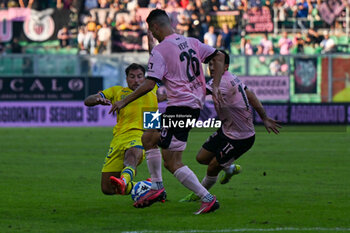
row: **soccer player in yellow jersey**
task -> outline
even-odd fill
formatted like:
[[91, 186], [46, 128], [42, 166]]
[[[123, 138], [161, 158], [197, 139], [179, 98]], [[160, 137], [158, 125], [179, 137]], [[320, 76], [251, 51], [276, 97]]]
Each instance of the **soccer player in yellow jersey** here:
[[[129, 194], [133, 186], [133, 180], [136, 171], [136, 167], [143, 161], [144, 153], [141, 139], [143, 132], [143, 111], [156, 111], [158, 108], [156, 86], [153, 90], [118, 112], [117, 119], [117, 123], [113, 130], [113, 138], [110, 144], [110, 148], [102, 169], [101, 186], [102, 192], [107, 195], [120, 194]], [[115, 86], [111, 87], [102, 91], [97, 94], [91, 95], [86, 98], [84, 102], [86, 106], [94, 106], [99, 104], [104, 105], [109, 105], [121, 100], [134, 91], [145, 79], [145, 70], [143, 66], [133, 63], [126, 68], [126, 80], [129, 87]]]

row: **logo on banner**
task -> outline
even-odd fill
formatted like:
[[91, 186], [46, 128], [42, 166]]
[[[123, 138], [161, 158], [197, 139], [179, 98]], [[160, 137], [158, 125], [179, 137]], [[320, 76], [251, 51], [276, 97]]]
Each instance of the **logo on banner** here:
[[152, 111], [148, 111], [143, 113], [143, 123], [144, 129], [160, 129], [161, 127], [161, 120], [160, 118], [161, 114], [158, 109], [156, 112]]
[[38, 12], [40, 11], [31, 10], [30, 18], [24, 22], [23, 27], [24, 32], [27, 37], [31, 40], [36, 41], [44, 41], [49, 39], [54, 33], [55, 28], [55, 24], [53, 19], [51, 15], [53, 14], [54, 10], [52, 9], [48, 9], [43, 11]]

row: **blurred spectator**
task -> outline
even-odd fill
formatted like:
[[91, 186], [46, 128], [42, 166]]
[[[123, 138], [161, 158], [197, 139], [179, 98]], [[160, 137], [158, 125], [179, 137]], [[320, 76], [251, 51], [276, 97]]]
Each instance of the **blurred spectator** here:
[[177, 33], [186, 36], [188, 36], [188, 34], [190, 27], [191, 23], [190, 18], [186, 15], [184, 11], [183, 11], [179, 13], [177, 18], [178, 22], [178, 23], [176, 27]]
[[98, 49], [99, 53], [110, 54], [111, 50], [111, 44], [110, 46], [111, 36], [111, 28], [106, 24], [108, 23], [104, 23], [102, 27], [102, 28], [99, 29], [97, 34], [98, 36], [98, 42], [97, 40]]
[[121, 15], [118, 19], [116, 23], [116, 26], [117, 30], [121, 31], [128, 30], [130, 29], [130, 25], [126, 20], [124, 16], [125, 15]]
[[[199, 10], [199, 14], [201, 25], [202, 30], [201, 31], [201, 37], [204, 38], [205, 32], [206, 34], [209, 30], [209, 28], [211, 21], [211, 15], [207, 14], [206, 15], [203, 8], [200, 8]], [[203, 41], [204, 43], [204, 40]]]
[[19, 0], [19, 4], [21, 8], [32, 8], [33, 4], [34, 4], [34, 0]]
[[10, 46], [11, 52], [12, 53], [17, 54], [22, 53], [22, 47], [19, 43], [18, 37], [17, 39], [16, 37], [14, 38], [13, 39]]
[[219, 0], [220, 7], [219, 10], [222, 11], [226, 11], [230, 10], [229, 1], [230, 0]]
[[269, 66], [271, 74], [274, 76], [279, 75], [280, 73], [281, 65], [279, 59], [276, 59], [272, 61]]
[[194, 12], [191, 15], [191, 22], [189, 30], [189, 36], [191, 37], [198, 38], [196, 39], [201, 40], [201, 24], [198, 16], [199, 15]]
[[251, 0], [249, 1], [248, 2], [248, 3], [250, 7], [250, 8], [254, 9], [255, 7], [255, 9], [259, 8], [259, 10], [262, 6], [262, 1], [260, 0]]
[[296, 17], [297, 17], [297, 25], [303, 30], [305, 30], [307, 21], [306, 20], [308, 16], [309, 10], [309, 5], [307, 1], [305, 0], [300, 0], [297, 4], [298, 9]]
[[120, 4], [119, 0], [115, 0], [110, 4], [110, 8], [116, 11], [120, 11], [122, 8], [121, 4]]
[[79, 28], [79, 33], [78, 31], [77, 39], [79, 50], [81, 54], [85, 54], [86, 52], [84, 45], [84, 41], [87, 33], [86, 28], [87, 27], [83, 26]]
[[137, 17], [136, 13], [134, 13], [133, 15], [132, 13], [131, 19], [129, 23], [129, 29], [133, 31], [140, 31], [141, 29], [142, 21], [140, 17]]
[[139, 7], [142, 8], [147, 8], [150, 2], [150, 0], [138, 0], [137, 2]]
[[181, 7], [185, 9], [186, 7], [187, 9], [187, 7], [190, 2], [190, 0], [181, 0], [179, 1], [180, 7]]
[[249, 39], [247, 39], [245, 44], [244, 47], [245, 51], [244, 49], [245, 53], [243, 54], [248, 55], [253, 55], [254, 51], [253, 52], [253, 47], [251, 43], [251, 40]]
[[97, 8], [98, 8], [99, 4], [98, 6], [98, 1], [96, 0], [85, 0], [84, 3], [84, 10], [87, 12], [92, 9]]
[[229, 28], [227, 23], [223, 23], [221, 33], [218, 35], [217, 40], [217, 47], [228, 51], [229, 53], [231, 52], [231, 48], [232, 34]]
[[210, 11], [219, 11], [220, 7], [220, 3], [219, 0], [211, 0], [209, 1], [210, 9], [209, 7]]
[[210, 46], [215, 47], [217, 42], [217, 35], [215, 34], [215, 30], [214, 26], [209, 26], [208, 32], [204, 34], [204, 43]]
[[293, 39], [293, 43], [295, 47], [296, 45], [296, 49], [297, 53], [304, 53], [304, 46], [305, 42], [303, 38], [302, 39], [302, 35], [301, 32], [297, 32], [294, 38]]
[[328, 31], [325, 31], [324, 34], [324, 38], [320, 44], [320, 45], [322, 49], [321, 53], [330, 53], [335, 52], [336, 45], [334, 40], [333, 39], [329, 37], [329, 35]]
[[288, 35], [286, 31], [284, 33], [283, 31], [282, 38], [281, 37], [278, 43], [278, 45], [280, 49], [280, 54], [283, 55], [288, 55], [290, 52], [290, 48], [291, 48], [293, 44], [291, 39], [288, 38]]
[[240, 45], [240, 52], [243, 56], [245, 54], [245, 50], [246, 38], [243, 36], [241, 36]]
[[239, 10], [245, 12], [246, 12], [248, 8], [248, 1], [246, 0], [232, 0], [233, 2], [233, 6], [234, 8], [232, 9], [237, 10]]
[[314, 47], [316, 46], [314, 45], [320, 45], [321, 41], [325, 38], [323, 36], [318, 34], [318, 32], [313, 29], [309, 29], [306, 37], [306, 44], [308, 44]]
[[268, 35], [266, 34], [264, 34], [262, 39], [261, 40], [259, 45], [258, 46], [258, 50], [256, 54], [260, 55], [262, 54], [266, 55], [271, 54], [271, 51], [273, 51], [273, 45], [272, 41], [268, 39]]
[[104, 9], [106, 9], [110, 7], [110, 1], [108, 0], [98, 0], [99, 8]]
[[67, 26], [64, 26], [63, 28], [58, 31], [57, 37], [59, 41], [60, 45], [61, 48], [66, 47], [70, 45], [70, 41], [72, 37], [71, 33], [69, 31]]

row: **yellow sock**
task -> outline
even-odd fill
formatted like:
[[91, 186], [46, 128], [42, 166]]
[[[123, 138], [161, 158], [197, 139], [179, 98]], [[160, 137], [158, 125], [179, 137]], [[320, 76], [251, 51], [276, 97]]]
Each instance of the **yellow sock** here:
[[129, 166], [127, 167], [126, 167], [122, 170], [121, 175], [121, 176], [124, 181], [127, 186], [128, 184], [128, 183], [132, 181], [135, 174], [135, 170], [131, 167]]
[[125, 195], [129, 195], [130, 194], [132, 189], [137, 182], [132, 181], [130, 182], [129, 182], [127, 186], [125, 191]]

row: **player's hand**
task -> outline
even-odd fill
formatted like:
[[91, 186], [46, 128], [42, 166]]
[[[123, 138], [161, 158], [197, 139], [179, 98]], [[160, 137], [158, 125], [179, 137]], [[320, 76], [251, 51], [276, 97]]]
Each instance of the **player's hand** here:
[[111, 105], [111, 101], [108, 99], [103, 98], [101, 97], [97, 97], [96, 102], [98, 103], [96, 104], [105, 105]]
[[220, 104], [223, 103], [223, 98], [221, 92], [218, 87], [214, 87], [213, 85], [212, 95], [214, 103], [218, 106], [222, 105]]
[[279, 132], [279, 128], [282, 128], [282, 126], [277, 123], [280, 123], [280, 121], [275, 120], [268, 117], [265, 117], [267, 118], [263, 120], [263, 122], [265, 127], [269, 134], [271, 131], [274, 132], [276, 134], [280, 133]]
[[118, 101], [113, 104], [109, 112], [109, 114], [115, 114], [116, 111], [118, 113], [125, 105], [125, 104], [123, 100], [119, 101]]
[[156, 41], [151, 31], [149, 29], [147, 32], [148, 46], [150, 47], [148, 48], [150, 53], [152, 50], [156, 45]]

